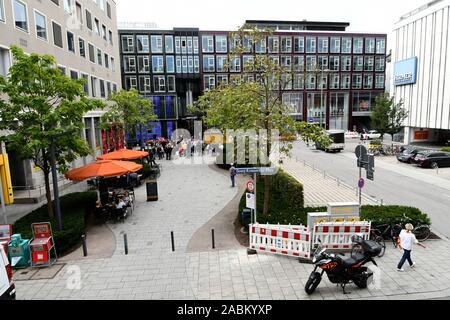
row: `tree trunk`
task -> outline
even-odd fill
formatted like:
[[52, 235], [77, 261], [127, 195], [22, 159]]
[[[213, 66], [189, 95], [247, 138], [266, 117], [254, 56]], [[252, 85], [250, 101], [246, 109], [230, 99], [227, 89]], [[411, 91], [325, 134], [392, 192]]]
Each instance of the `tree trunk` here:
[[44, 175], [46, 194], [47, 202], [47, 206], [48, 214], [50, 218], [54, 218], [54, 213], [52, 199], [50, 187], [50, 182], [49, 175], [50, 173], [48, 169], [44, 169]]

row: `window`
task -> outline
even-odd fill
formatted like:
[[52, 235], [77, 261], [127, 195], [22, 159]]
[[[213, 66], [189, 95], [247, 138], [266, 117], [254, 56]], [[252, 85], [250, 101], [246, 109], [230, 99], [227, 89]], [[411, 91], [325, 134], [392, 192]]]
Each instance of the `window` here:
[[330, 56], [329, 61], [329, 69], [332, 71], [339, 71], [340, 69], [340, 57], [338, 56]]
[[372, 89], [373, 85], [373, 75], [367, 74], [365, 74], [364, 77], [363, 84], [363, 88], [366, 89]]
[[86, 18], [86, 24], [88, 28], [88, 29], [92, 31], [93, 30], [92, 25], [92, 18], [91, 13], [87, 10], [85, 10]]
[[186, 39], [187, 45], [187, 52], [188, 54], [192, 54], [193, 50], [193, 46], [192, 37], [187, 37], [187, 41]]
[[136, 60], [134, 56], [125, 56], [124, 59], [124, 72], [127, 73], [135, 73], [136, 71]]
[[188, 72], [192, 74], [193, 72], [194, 74], [194, 65], [193, 58], [194, 57], [190, 56], [188, 58]]
[[116, 71], [115, 62], [115, 60], [112, 56], [111, 59], [111, 69], [114, 73]]
[[308, 74], [306, 78], [306, 89], [311, 90], [315, 90], [316, 88], [316, 76], [311, 74]]
[[386, 40], [384, 39], [376, 39], [376, 53], [379, 54], [385, 54], [386, 52]]
[[109, 41], [112, 46], [113, 44], [113, 35], [112, 31], [109, 31]]
[[231, 59], [230, 68], [230, 72], [241, 72], [241, 62], [240, 57], [236, 57]]
[[202, 52], [205, 53], [213, 53], [214, 51], [214, 45], [213, 36], [211, 35], [205, 35], [207, 36], [202, 36]]
[[360, 74], [355, 74], [353, 75], [352, 84], [352, 89], [361, 89], [362, 85], [362, 75]]
[[317, 60], [315, 56], [307, 56], [306, 59], [306, 70], [309, 71], [315, 71], [317, 64]]
[[182, 67], [181, 58], [180, 56], [176, 56], [176, 73], [182, 73]]
[[153, 78], [154, 82], [153, 84], [154, 88], [154, 92], [164, 92], [166, 91], [165, 84], [165, 77], [163, 76], [154, 76]]
[[[248, 83], [253, 82], [254, 82], [254, 75], [250, 74], [244, 74], [243, 77], [243, 81]], [[227, 81], [228, 84], [228, 78], [226, 79]], [[225, 77], [224, 75], [223, 77]]]
[[137, 52], [140, 53], [149, 53], [150, 51], [149, 43], [149, 39], [147, 35], [138, 35], [136, 36], [137, 48]]
[[350, 89], [350, 76], [349, 74], [345, 74], [341, 76], [341, 89]]
[[382, 72], [386, 71], [385, 70], [385, 58], [383, 57], [377, 57], [379, 56], [375, 57], [375, 71]]
[[304, 37], [294, 37], [294, 52], [297, 53], [304, 53], [305, 48]]
[[165, 53], [174, 53], [174, 49], [173, 36], [165, 36]]
[[173, 73], [175, 72], [174, 57], [175, 56], [166, 56], [166, 67], [167, 73]]
[[318, 59], [318, 69], [320, 70], [324, 70], [328, 69], [328, 57], [326, 56], [319, 56]]
[[54, 44], [59, 47], [62, 48], [63, 48], [63, 41], [62, 34], [62, 30], [60, 25], [54, 22], [52, 22], [53, 36]]
[[240, 41], [238, 37], [236, 36], [234, 37], [231, 38], [233, 39], [229, 39], [229, 42], [230, 52], [235, 52], [238, 47], [239, 47], [240, 43]]
[[341, 59], [341, 71], [351, 71], [351, 62], [352, 64], [351, 56], [342, 56]]
[[75, 53], [75, 42], [73, 33], [69, 32], [67, 32], [67, 36], [68, 50], [74, 53]]
[[89, 52], [89, 58], [91, 62], [95, 63], [95, 50], [93, 45], [92, 44], [88, 44]]
[[338, 37], [331, 37], [330, 40], [330, 53], [340, 53], [341, 51], [341, 39]]
[[[245, 55], [247, 56], [243, 56], [243, 64], [244, 72], [250, 72], [254, 70], [254, 58], [253, 56], [249, 56]], [[289, 61], [289, 68], [291, 64]], [[291, 59], [290, 55], [289, 58], [290, 59]]]
[[182, 57], [182, 71], [184, 74], [188, 73], [188, 61], [187, 57], [183, 56], [185, 57]]
[[269, 53], [279, 53], [279, 37], [274, 36], [270, 36], [268, 39], [269, 45]]
[[374, 57], [372, 56], [366, 56], [364, 59], [364, 71], [373, 71], [374, 69]]
[[0, 0], [0, 20], [1, 22], [5, 22], [6, 21], [5, 12], [4, 4], [4, 0]]
[[204, 78], [204, 90], [213, 90], [215, 87], [215, 76], [213, 75], [205, 75]]
[[104, 64], [105, 68], [109, 69], [109, 57], [107, 53], [104, 53]]
[[200, 69], [199, 58], [200, 57], [196, 56], [194, 58], [194, 73], [198, 73], [196, 74], [200, 73]]
[[62, 66], [58, 66], [58, 68], [60, 71], [62, 75], [66, 75], [66, 67]]
[[17, 28], [23, 31], [28, 32], [28, 28], [27, 9], [26, 4], [20, 1], [16, 0], [14, 0], [13, 7], [15, 24], [16, 28]]
[[328, 38], [319, 37], [318, 40], [318, 53], [328, 53], [328, 46], [329, 48]]
[[107, 29], [105, 25], [102, 25], [102, 37], [106, 42], [107, 40]]
[[330, 89], [339, 89], [340, 81], [340, 75], [338, 74], [331, 74], [330, 77]]
[[63, 0], [64, 9], [66, 12], [67, 13], [71, 15], [72, 13], [72, 1], [74, 0]]
[[193, 52], [194, 54], [198, 54], [199, 52], [199, 41], [198, 37], [193, 37]]
[[326, 74], [320, 74], [317, 76], [319, 80], [318, 87], [318, 89], [327, 89], [328, 87], [328, 75]]
[[97, 4], [98, 3], [101, 10], [104, 11], [105, 11], [105, 0], [97, 0]]
[[293, 68], [295, 72], [303, 72], [304, 70], [305, 65], [304, 56], [294, 56], [294, 59]]
[[217, 64], [217, 72], [227, 72], [226, 66], [227, 60], [227, 56], [223, 55], [222, 56], [218, 55], [216, 56]]
[[177, 54], [181, 54], [181, 41], [180, 37], [175, 37], [175, 53]]
[[261, 41], [256, 42], [255, 45], [255, 52], [258, 53], [266, 53], [267, 51], [267, 43], [266, 39], [261, 39]]
[[102, 55], [102, 51], [99, 49], [97, 49], [97, 61], [100, 66], [102, 66], [102, 62], [103, 58]]
[[168, 92], [176, 92], [176, 85], [175, 76], [168, 76], [167, 79], [167, 86]]
[[304, 74], [294, 74], [293, 81], [293, 89], [296, 90], [300, 90], [304, 89]]
[[78, 78], [78, 72], [73, 70], [70, 70], [70, 78], [73, 80], [77, 80]]
[[300, 120], [302, 120], [303, 110], [303, 94], [301, 93], [284, 93], [282, 96], [282, 100], [283, 104], [287, 107], [288, 110], [291, 115], [295, 116], [295, 119]]
[[86, 54], [85, 41], [81, 38], [79, 38], [79, 48], [80, 56], [84, 58], [86, 58]]
[[100, 23], [98, 19], [96, 17], [94, 20], [95, 31], [98, 36], [101, 36], [100, 25]]
[[374, 54], [375, 52], [375, 38], [366, 38], [365, 41], [365, 53], [368, 54]]
[[153, 73], [164, 73], [164, 57], [162, 56], [152, 56], [152, 69]]
[[152, 53], [163, 53], [163, 44], [162, 35], [152, 35], [151, 38], [151, 47]]
[[253, 53], [253, 37], [249, 36], [245, 36], [243, 39], [243, 51], [246, 53]]
[[358, 72], [363, 71], [363, 61], [364, 61], [362, 56], [354, 56], [353, 59], [353, 71], [357, 71]]
[[135, 77], [131, 77], [127, 76], [126, 78], [125, 76], [125, 89], [127, 90], [136, 89], [136, 90], [138, 89], [137, 82], [137, 78]]
[[139, 73], [150, 73], [150, 60], [149, 56], [138, 56], [138, 67]]
[[97, 97], [97, 93], [98, 79], [96, 77], [92, 77], [91, 75], [91, 87], [92, 97]]
[[148, 93], [151, 92], [151, 77], [149, 76], [140, 76], [139, 79], [139, 91], [144, 93]]
[[215, 60], [213, 55], [204, 55], [203, 58], [203, 72], [214, 72], [215, 70]]
[[126, 36], [122, 36], [122, 52], [125, 53], [134, 53], [134, 37], [130, 35], [124, 35]]
[[281, 77], [281, 89], [284, 90], [292, 90], [292, 74], [282, 74]]
[[85, 88], [83, 88], [86, 95], [89, 95], [89, 86], [88, 77], [90, 77], [86, 74], [81, 73], [81, 77], [85, 80], [84, 87]]
[[353, 41], [353, 53], [356, 54], [362, 54], [363, 52], [363, 38], [354, 38]]
[[269, 55], [269, 61], [274, 64], [279, 66], [280, 65], [279, 56], [275, 55], [271, 55], [270, 57]]
[[107, 14], [108, 18], [112, 19], [110, 18], [112, 18], [112, 14], [111, 5], [107, 2], [106, 1], [107, 9]]
[[316, 38], [308, 37], [306, 39], [306, 53], [316, 53]]
[[375, 88], [378, 89], [384, 89], [385, 87], [385, 75], [383, 74], [376, 74], [375, 79]]
[[217, 85], [220, 86], [222, 84], [228, 84], [228, 75], [217, 75]]
[[228, 46], [227, 37], [228, 36], [222, 35], [224, 36], [220, 35], [222, 36], [216, 36], [216, 52], [219, 53], [227, 53]]
[[281, 37], [281, 52], [284, 53], [292, 53], [292, 38], [290, 37]]
[[350, 38], [342, 38], [342, 49], [341, 47], [342, 53], [348, 54], [351, 53], [352, 47], [352, 39]]
[[[35, 10], [34, 13], [35, 19], [36, 33], [37, 37], [43, 40], [47, 40], [47, 30], [46, 17], [40, 13]], [[0, 5], [1, 7], [1, 3]]]

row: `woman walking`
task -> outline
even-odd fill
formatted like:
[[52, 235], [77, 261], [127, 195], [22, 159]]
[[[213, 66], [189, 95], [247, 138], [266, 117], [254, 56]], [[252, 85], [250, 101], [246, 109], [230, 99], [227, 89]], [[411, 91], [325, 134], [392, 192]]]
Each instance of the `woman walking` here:
[[423, 244], [419, 243], [412, 231], [414, 229], [413, 225], [409, 223], [405, 225], [405, 229], [400, 232], [399, 239], [398, 249], [405, 251], [397, 267], [397, 271], [402, 272], [406, 271], [401, 268], [407, 260], [411, 268], [415, 268], [415, 264], [411, 258], [411, 252], [414, 243], [424, 248], [427, 248]]

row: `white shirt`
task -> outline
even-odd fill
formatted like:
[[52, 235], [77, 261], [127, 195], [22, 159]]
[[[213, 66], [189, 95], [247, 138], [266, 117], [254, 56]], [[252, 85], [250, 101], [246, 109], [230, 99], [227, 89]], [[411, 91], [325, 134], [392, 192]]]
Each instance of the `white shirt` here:
[[419, 243], [415, 236], [412, 232], [410, 233], [409, 234], [406, 230], [402, 230], [399, 236], [400, 237], [400, 241], [401, 247], [405, 250], [412, 250], [413, 243], [414, 244], [415, 244]]

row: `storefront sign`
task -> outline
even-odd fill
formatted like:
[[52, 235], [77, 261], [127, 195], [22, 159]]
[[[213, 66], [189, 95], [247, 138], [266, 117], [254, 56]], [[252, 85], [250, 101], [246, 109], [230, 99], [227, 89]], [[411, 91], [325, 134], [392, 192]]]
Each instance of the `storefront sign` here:
[[417, 65], [418, 61], [417, 56], [409, 59], [403, 60], [395, 63], [394, 72], [394, 82], [395, 86], [400, 86], [404, 85], [415, 84], [417, 80]]
[[429, 131], [415, 131], [414, 136], [414, 140], [428, 140], [429, 138]]

